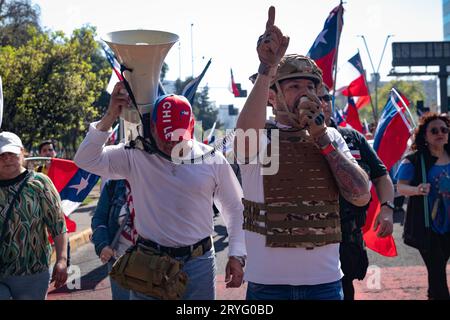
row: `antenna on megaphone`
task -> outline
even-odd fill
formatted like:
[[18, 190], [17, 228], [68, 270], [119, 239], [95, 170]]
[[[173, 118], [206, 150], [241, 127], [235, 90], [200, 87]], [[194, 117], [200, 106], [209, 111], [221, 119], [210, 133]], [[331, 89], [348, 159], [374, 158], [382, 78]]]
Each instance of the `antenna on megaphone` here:
[[121, 70], [125, 82], [130, 90], [130, 96], [134, 96], [136, 104], [135, 108], [130, 108], [122, 111], [121, 117], [124, 121], [125, 139], [126, 142], [130, 141], [139, 136], [144, 136], [144, 124], [141, 119], [146, 119], [153, 109], [153, 104], [158, 95], [158, 88], [161, 69], [165, 58], [170, 49], [179, 39], [178, 35], [168, 32], [152, 30], [127, 30], [108, 33], [102, 39], [112, 50], [121, 66]]

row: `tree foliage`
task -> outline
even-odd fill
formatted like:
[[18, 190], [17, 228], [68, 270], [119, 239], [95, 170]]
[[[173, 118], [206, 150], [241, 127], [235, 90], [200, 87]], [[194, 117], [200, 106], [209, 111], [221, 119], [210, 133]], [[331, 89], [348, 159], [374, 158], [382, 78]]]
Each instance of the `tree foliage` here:
[[28, 29], [30, 39], [23, 45], [16, 47], [10, 45], [0, 48], [0, 70], [4, 87], [4, 122], [1, 126], [3, 130], [13, 131], [21, 137], [26, 148], [30, 148], [42, 139], [53, 138], [59, 140], [65, 148], [76, 149], [85, 132], [88, 123], [98, 117], [98, 111], [95, 107], [96, 101], [106, 86], [110, 73], [110, 69], [102, 55], [98, 44], [94, 39], [95, 31], [93, 27], [88, 26], [75, 30], [69, 39], [62, 32], [42, 33], [32, 27]]
[[0, 45], [3, 46], [10, 45], [16, 47], [25, 43], [29, 40], [31, 35], [28, 31], [30, 27], [40, 31], [39, 19], [40, 11], [39, 7], [31, 4], [30, 0], [0, 0]]

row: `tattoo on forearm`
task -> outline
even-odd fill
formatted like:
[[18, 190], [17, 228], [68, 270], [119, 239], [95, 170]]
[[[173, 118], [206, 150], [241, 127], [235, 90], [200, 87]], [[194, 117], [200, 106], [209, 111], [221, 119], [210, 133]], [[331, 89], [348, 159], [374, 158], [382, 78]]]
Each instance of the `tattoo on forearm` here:
[[367, 175], [358, 165], [353, 163], [340, 152], [336, 150], [326, 156], [329, 166], [336, 180], [340, 192], [343, 197], [349, 201], [353, 200], [357, 200], [363, 196], [367, 196], [368, 192], [369, 180]]

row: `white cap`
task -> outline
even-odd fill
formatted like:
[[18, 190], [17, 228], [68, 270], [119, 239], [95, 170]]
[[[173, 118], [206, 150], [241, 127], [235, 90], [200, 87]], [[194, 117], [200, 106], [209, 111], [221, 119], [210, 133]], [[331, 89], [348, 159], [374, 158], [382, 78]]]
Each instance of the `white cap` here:
[[18, 136], [13, 133], [9, 132], [1, 132], [0, 135], [0, 154], [2, 154], [8, 152], [16, 154], [20, 154], [23, 147], [21, 140]]

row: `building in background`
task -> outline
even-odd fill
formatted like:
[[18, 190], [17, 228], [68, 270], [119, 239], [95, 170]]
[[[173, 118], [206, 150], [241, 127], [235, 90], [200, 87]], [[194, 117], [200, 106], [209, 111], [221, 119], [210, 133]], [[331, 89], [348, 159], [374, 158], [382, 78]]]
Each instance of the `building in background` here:
[[237, 117], [238, 119], [239, 109], [235, 108], [233, 104], [228, 104], [230, 105], [220, 105], [219, 108], [219, 112], [217, 117], [219, 122], [223, 125], [222, 128], [225, 129], [231, 129], [236, 127]]
[[444, 37], [444, 41], [450, 41], [450, 0], [443, 0], [443, 23]]

